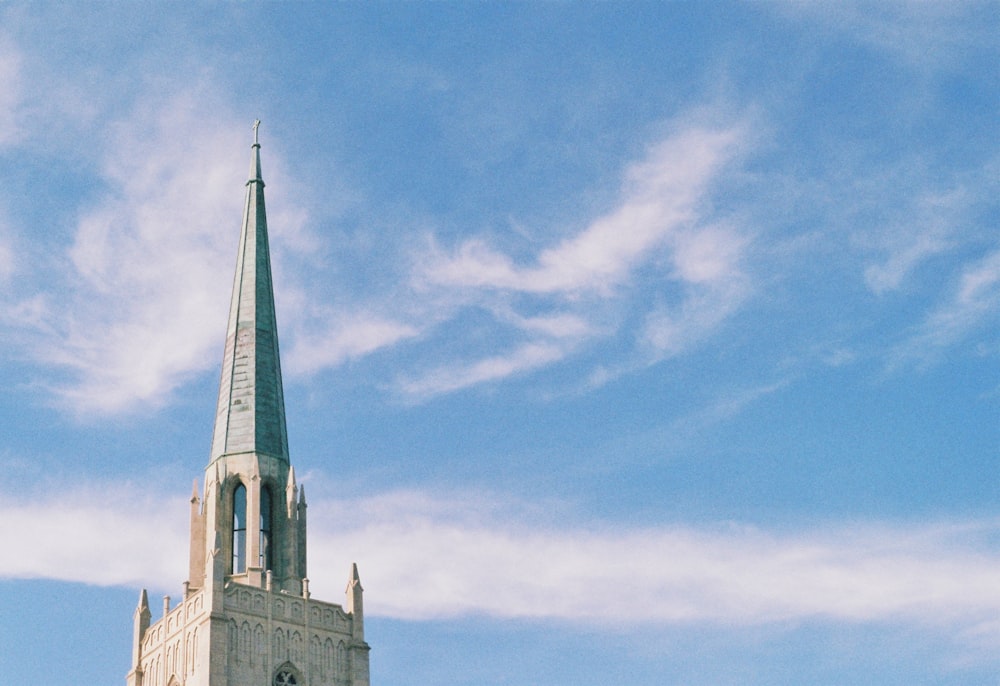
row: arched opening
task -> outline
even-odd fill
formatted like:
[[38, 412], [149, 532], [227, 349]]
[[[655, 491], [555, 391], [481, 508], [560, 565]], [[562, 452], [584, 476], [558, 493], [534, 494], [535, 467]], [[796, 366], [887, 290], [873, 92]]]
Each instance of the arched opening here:
[[246, 488], [241, 484], [235, 488], [233, 495], [233, 521], [232, 542], [233, 546], [232, 573], [237, 574], [246, 572], [247, 556], [247, 542], [246, 538], [247, 532], [247, 497]]
[[266, 570], [272, 569], [272, 541], [271, 537], [272, 529], [272, 500], [270, 490], [267, 486], [261, 488], [260, 511], [259, 534], [259, 555], [258, 564], [261, 569]]

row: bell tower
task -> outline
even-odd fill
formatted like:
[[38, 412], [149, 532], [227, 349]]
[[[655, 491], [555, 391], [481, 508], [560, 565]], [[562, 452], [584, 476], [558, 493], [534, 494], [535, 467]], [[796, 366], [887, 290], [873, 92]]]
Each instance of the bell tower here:
[[[295, 483], [294, 470], [290, 467], [271, 270], [257, 122], [254, 127], [254, 139], [223, 359], [211, 453], [205, 480], [205, 535], [200, 543], [208, 554], [216, 533], [220, 534], [227, 576], [243, 583], [260, 586], [269, 571], [274, 589], [299, 594], [305, 577], [305, 499]], [[205, 570], [198, 553], [193, 555], [189, 581], [192, 588], [203, 587]], [[192, 549], [198, 543], [192, 535]]]
[[189, 576], [183, 587], [183, 598], [173, 609], [165, 597], [163, 617], [153, 624], [145, 589], [141, 593], [134, 624], [133, 666], [127, 677], [127, 686], [369, 686], [368, 645], [364, 640], [361, 586], [356, 564], [350, 570], [345, 607], [311, 599], [306, 568], [306, 499], [290, 464], [269, 250], [257, 121], [254, 125], [254, 140], [232, 293], [211, 451], [200, 498], [196, 480], [191, 499]]

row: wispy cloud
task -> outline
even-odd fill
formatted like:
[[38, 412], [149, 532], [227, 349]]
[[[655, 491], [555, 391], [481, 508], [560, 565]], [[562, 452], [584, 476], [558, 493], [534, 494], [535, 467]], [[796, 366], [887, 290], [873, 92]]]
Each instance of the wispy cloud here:
[[669, 431], [671, 435], [680, 436], [705, 430], [737, 415], [745, 408], [768, 396], [786, 388], [792, 381], [790, 376], [762, 385], [745, 388], [731, 388], [724, 391], [711, 403], [696, 412], [679, 417], [672, 422]]
[[834, 3], [814, 3], [788, 2], [771, 4], [790, 16], [808, 18], [822, 22], [824, 27], [855, 36], [857, 40], [884, 51], [903, 63], [938, 69], [950, 66], [965, 56], [971, 46], [990, 44], [994, 38], [990, 26], [995, 24], [995, 15], [989, 3], [949, 3], [892, 1], [873, 5], [867, 2], [850, 1]]
[[[359, 563], [373, 615], [417, 619], [483, 614], [499, 617], [563, 618], [607, 624], [609, 589], [614, 589], [614, 616], [617, 624], [703, 622], [739, 625], [819, 619], [847, 622], [917, 622], [972, 630], [1000, 612], [1000, 589], [994, 580], [1000, 559], [995, 543], [999, 525], [994, 521], [894, 524], [854, 522], [779, 532], [737, 524], [629, 527], [609, 522], [567, 523], [558, 519], [559, 503], [527, 504], [479, 494], [464, 499], [414, 491], [388, 493], [360, 500], [314, 503], [310, 509], [310, 559], [315, 596], [336, 601], [342, 591], [342, 573], [353, 559]], [[10, 524], [0, 534], [0, 542], [9, 553], [0, 560], [0, 577], [63, 579], [97, 584], [145, 585], [168, 591], [183, 581], [186, 551], [185, 498], [170, 498], [167, 507], [150, 508], [129, 504], [143, 500], [69, 497], [51, 501], [0, 502], [0, 517]], [[147, 545], [154, 535], [161, 545]]]
[[[162, 405], [180, 383], [218, 363], [240, 216], [242, 187], [249, 159], [250, 127], [214, 94], [213, 84], [206, 80], [162, 93], [147, 93], [122, 117], [107, 123], [98, 150], [101, 181], [106, 189], [80, 210], [71, 245], [65, 253], [31, 265], [43, 290], [10, 305], [6, 323], [17, 328], [26, 355], [40, 366], [63, 370], [62, 377], [45, 371], [41, 382], [62, 403], [77, 413], [118, 413], [139, 406]], [[294, 207], [288, 207], [270, 217], [293, 238], [304, 217]], [[272, 152], [272, 169], [282, 169], [278, 153]]]
[[334, 315], [329, 313], [313, 322], [315, 328], [297, 331], [287, 357], [288, 361], [287, 368], [292, 374], [309, 374], [326, 367], [335, 366], [347, 360], [359, 357], [418, 335], [420, 330], [407, 323], [380, 317], [371, 313], [360, 312], [355, 314]]
[[[240, 160], [239, 127], [202, 98], [206, 93], [188, 92], [143, 104], [146, 109], [111, 125], [111, 141], [105, 155], [102, 174], [111, 191], [81, 215], [69, 255], [68, 294], [49, 294], [50, 326], [59, 336], [45, 339], [33, 350], [39, 361], [71, 370], [71, 380], [56, 386], [55, 392], [73, 408], [114, 413], [136, 401], [157, 404], [186, 376], [214, 360], [224, 314], [228, 278], [217, 266], [232, 263], [239, 189], [246, 160]], [[205, 108], [213, 109], [213, 117], [205, 117]]]
[[[700, 116], [678, 121], [672, 134], [650, 148], [644, 158], [627, 166], [617, 205], [573, 234], [525, 259], [516, 259], [479, 237], [464, 240], [450, 252], [436, 245], [420, 261], [413, 280], [420, 291], [447, 302], [451, 312], [443, 320], [449, 323], [467, 309], [490, 313], [498, 333], [489, 341], [516, 339], [504, 352], [489, 348], [480, 355], [439, 364], [424, 373], [402, 377], [398, 388], [409, 397], [433, 396], [543, 368], [584, 350], [584, 342], [623, 336], [646, 350], [627, 354], [656, 359], [676, 353], [709, 334], [741, 305], [751, 290], [741, 263], [749, 239], [740, 231], [714, 219], [710, 202], [712, 186], [747, 146], [747, 125], [706, 126]], [[622, 312], [636, 308], [649, 310], [644, 331], [629, 330]], [[610, 365], [622, 370], [635, 363]], [[650, 299], [650, 291], [664, 297]]]
[[871, 246], [881, 254], [877, 261], [871, 261], [863, 272], [866, 285], [878, 296], [899, 288], [911, 273], [928, 260], [955, 247], [959, 241], [956, 235], [962, 229], [962, 217], [971, 203], [965, 192], [959, 188], [944, 192], [924, 194], [905, 208], [905, 218], [879, 231], [880, 246]]
[[[398, 294], [373, 309], [361, 301], [331, 304], [325, 280], [296, 283], [297, 260], [288, 254], [314, 252], [316, 239], [302, 228], [308, 221], [305, 211], [286, 203], [280, 216], [269, 206], [277, 274], [291, 275], [278, 294], [281, 320], [287, 372], [307, 375], [406, 341], [419, 345], [415, 366], [396, 374], [396, 390], [409, 399], [427, 398], [536, 371], [584, 351], [590, 341], [613, 338], [628, 340], [629, 355], [655, 360], [682, 351], [711, 333], [737, 309], [750, 291], [741, 264], [748, 238], [711, 216], [711, 187], [741, 153], [748, 136], [746, 124], [715, 125], [701, 113], [676, 120], [671, 134], [649, 148], [645, 157], [626, 166], [617, 203], [608, 211], [521, 261], [475, 237], [449, 251], [436, 246], [418, 256], [407, 283], [388, 284]], [[178, 385], [217, 364], [230, 271], [219, 266], [232, 264], [239, 189], [246, 165], [246, 122], [239, 122], [208, 74], [199, 82], [139, 95], [130, 107], [105, 125], [96, 151], [102, 189], [79, 213], [71, 247], [50, 265], [34, 264], [36, 272], [51, 271], [41, 291], [9, 303], [6, 324], [18, 329], [24, 352], [43, 370], [38, 384], [75, 412], [110, 414], [167, 403]], [[486, 313], [493, 331], [469, 336], [459, 322], [471, 312]], [[284, 168], [279, 154], [268, 152], [266, 177]], [[638, 307], [647, 311], [644, 319], [629, 314]], [[436, 345], [443, 339], [458, 342], [455, 346]]]
[[[782, 207], [779, 199], [771, 204], [781, 207], [782, 215], [748, 201], [750, 221], [759, 226], [777, 225], [755, 244], [771, 254], [756, 251], [750, 269], [762, 282], [748, 284], [761, 290], [760, 303], [773, 293], [772, 304], [787, 298], [795, 301], [795, 313], [784, 311], [786, 319], [769, 321], [790, 334], [785, 339], [786, 360], [813, 358], [823, 350], [826, 364], [837, 365], [864, 357], [880, 358], [897, 370], [902, 361], [927, 360], [954, 343], [976, 327], [962, 328], [977, 307], [989, 309], [980, 290], [976, 296], [958, 296], [963, 273], [985, 254], [996, 249], [997, 241], [987, 228], [995, 211], [997, 192], [997, 162], [991, 151], [963, 166], [946, 166], [908, 150], [903, 156], [877, 162], [851, 155], [833, 156], [814, 178], [780, 187], [787, 196], [807, 199], [793, 207]], [[858, 297], [858, 287], [866, 289], [865, 297]]]
[[[652, 149], [646, 159], [629, 167], [620, 207], [594, 221], [581, 232], [540, 253], [534, 265], [520, 267], [508, 256], [493, 249], [480, 239], [465, 241], [452, 256], [439, 254], [419, 276], [428, 283], [534, 293], [606, 292], [624, 281], [635, 264], [653, 249], [662, 245], [669, 234], [699, 219], [698, 206], [708, 185], [723, 164], [730, 160], [742, 137], [740, 129], [711, 129], [691, 127], [676, 134]], [[702, 268], [712, 269], [713, 255], [695, 250], [686, 255], [678, 249], [678, 277], [696, 280], [709, 277]]]
[[961, 271], [952, 287], [952, 292], [930, 313], [912, 336], [894, 351], [893, 361], [897, 364], [909, 360], [926, 360], [959, 341], [988, 322], [996, 322], [1000, 317], [1000, 250], [995, 250], [982, 258], [966, 265]]
[[748, 282], [740, 275], [734, 273], [707, 287], [689, 287], [687, 297], [678, 305], [659, 305], [647, 317], [643, 339], [655, 352], [654, 357], [669, 357], [683, 352], [719, 327], [724, 320], [736, 310], [749, 294]]
[[418, 378], [400, 380], [399, 385], [402, 391], [409, 396], [418, 397], [438, 395], [486, 382], [494, 381], [542, 367], [562, 359], [565, 355], [565, 350], [557, 344], [536, 342], [524, 344], [507, 354], [489, 357], [467, 364], [453, 364], [433, 370]]
[[[5, 147], [14, 143], [18, 138], [23, 79], [21, 65], [22, 58], [16, 46], [0, 31], [0, 152]], [[13, 233], [7, 220], [5, 204], [0, 204], [0, 285], [5, 285], [14, 272], [16, 266], [12, 238]]]
[[2, 214], [2, 210], [0, 210], [0, 286], [5, 286], [14, 273], [16, 268], [15, 255], [11, 239], [11, 234]]
[[20, 53], [13, 43], [0, 32], [0, 148], [14, 141], [18, 133], [19, 109], [21, 104], [23, 81], [21, 65], [22, 59]]

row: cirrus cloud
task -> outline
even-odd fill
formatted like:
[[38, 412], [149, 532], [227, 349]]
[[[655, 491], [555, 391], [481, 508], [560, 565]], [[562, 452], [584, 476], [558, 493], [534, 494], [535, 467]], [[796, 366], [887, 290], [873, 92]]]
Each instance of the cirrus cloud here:
[[[672, 134], [649, 148], [644, 158], [627, 166], [616, 206], [527, 260], [518, 261], [480, 237], [467, 238], [449, 252], [434, 243], [414, 272], [414, 283], [420, 292], [439, 294], [451, 312], [435, 321], [438, 327], [467, 310], [490, 313], [498, 333], [490, 341], [512, 337], [515, 341], [463, 359], [434, 364], [424, 373], [402, 376], [397, 386], [408, 397], [429, 397], [534, 371], [586, 351], [586, 342], [619, 338], [633, 339], [628, 357], [642, 356], [644, 361], [611, 365], [623, 371], [674, 354], [709, 335], [746, 301], [752, 286], [741, 265], [750, 239], [743, 232], [716, 217], [711, 202], [713, 185], [728, 173], [751, 139], [748, 125], [708, 126], [702, 113], [676, 122]], [[624, 313], [635, 308], [647, 309], [645, 328], [632, 329]], [[650, 292], [663, 295], [650, 301]]]

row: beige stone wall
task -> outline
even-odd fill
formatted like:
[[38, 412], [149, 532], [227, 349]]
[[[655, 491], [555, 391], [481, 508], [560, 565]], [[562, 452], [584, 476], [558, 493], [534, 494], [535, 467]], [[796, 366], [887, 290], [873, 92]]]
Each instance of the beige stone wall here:
[[[213, 617], [206, 605], [206, 593], [198, 590], [148, 628], [141, 641], [140, 676], [135, 686], [270, 686], [279, 667], [292, 670], [301, 686], [367, 686], [367, 650], [363, 660], [355, 656], [357, 649], [352, 650], [353, 620], [340, 605], [268, 591], [230, 582], [225, 589], [222, 615]], [[211, 636], [213, 631], [224, 632], [224, 638]]]
[[312, 686], [351, 686], [350, 676], [352, 672], [349, 655], [354, 621], [339, 605], [232, 584], [226, 589], [224, 606], [228, 621], [228, 680], [230, 684], [270, 684], [274, 673], [283, 666], [296, 673], [300, 684]]
[[205, 643], [209, 613], [205, 605], [205, 593], [196, 592], [172, 609], [160, 620], [149, 627], [142, 638], [140, 664], [142, 676], [139, 686], [167, 686], [172, 683], [184, 684], [198, 673], [203, 659], [207, 652]]

